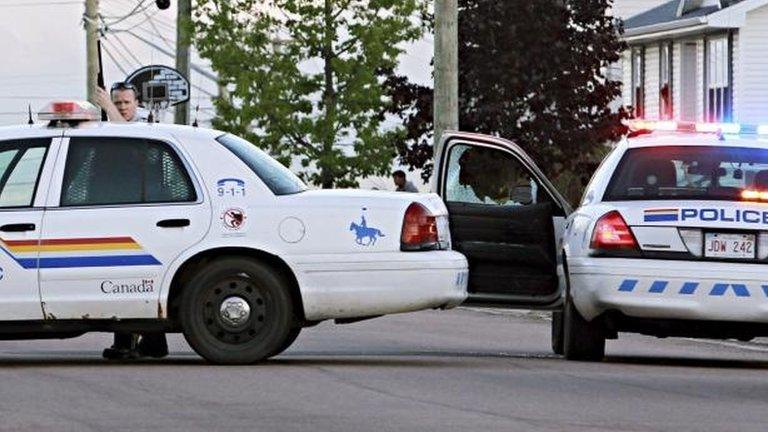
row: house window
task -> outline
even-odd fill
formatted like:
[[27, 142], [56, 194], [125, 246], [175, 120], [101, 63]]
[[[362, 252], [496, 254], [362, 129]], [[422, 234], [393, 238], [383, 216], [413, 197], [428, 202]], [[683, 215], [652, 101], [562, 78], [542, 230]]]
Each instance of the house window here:
[[659, 89], [660, 119], [665, 120], [669, 120], [673, 119], [673, 109], [672, 90], [673, 74], [672, 65], [673, 58], [672, 54], [673, 46], [671, 42], [660, 44], [660, 61], [659, 68], [660, 72]]
[[645, 61], [644, 50], [643, 46], [638, 48], [633, 48], [631, 52], [632, 80], [632, 104], [635, 110], [635, 118], [645, 118], [645, 100], [644, 81], [645, 75], [644, 71], [645, 67]]
[[732, 95], [730, 73], [730, 67], [731, 59], [729, 39], [725, 36], [707, 40], [706, 83], [706, 110], [707, 120], [711, 122], [726, 122], [731, 121], [732, 103]]

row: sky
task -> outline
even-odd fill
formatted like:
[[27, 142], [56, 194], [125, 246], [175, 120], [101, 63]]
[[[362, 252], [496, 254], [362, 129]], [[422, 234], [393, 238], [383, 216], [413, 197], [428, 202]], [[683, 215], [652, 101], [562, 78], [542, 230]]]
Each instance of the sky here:
[[[65, 98], [86, 99], [86, 85], [85, 34], [82, 23], [84, 0], [0, 0], [0, 52], [5, 60], [0, 68], [0, 126], [26, 122], [28, 103], [35, 113], [51, 100]], [[172, 7], [162, 12], [154, 6], [154, 0], [143, 0], [148, 7], [146, 11], [112, 26], [102, 43], [105, 80], [107, 84], [124, 79], [126, 75], [116, 66], [118, 62], [128, 73], [142, 65], [157, 64], [174, 65], [174, 59], [149, 46], [123, 30], [128, 30], [172, 52], [175, 38], [176, 1], [172, 1]], [[403, 56], [400, 71], [417, 83], [431, 84], [432, 37], [428, 37], [408, 47], [408, 53]], [[216, 93], [216, 84], [199, 74], [192, 72], [191, 85], [205, 90], [191, 89], [191, 105], [201, 105], [200, 119], [204, 121], [212, 115], [210, 95]], [[100, 10], [106, 22], [114, 21], [131, 11], [142, 0], [100, 0]], [[193, 62], [205, 68], [206, 62], [193, 55]]]

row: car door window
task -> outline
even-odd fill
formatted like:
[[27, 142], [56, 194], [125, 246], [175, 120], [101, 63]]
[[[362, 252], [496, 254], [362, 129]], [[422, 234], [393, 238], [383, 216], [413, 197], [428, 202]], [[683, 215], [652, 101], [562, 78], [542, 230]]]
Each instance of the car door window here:
[[166, 143], [133, 139], [111, 138], [74, 138], [70, 141], [62, 188], [61, 206], [113, 205], [120, 204], [192, 202], [197, 200], [193, 185], [190, 178], [177, 154]]
[[33, 142], [9, 142], [0, 144], [0, 208], [27, 207], [31, 206], [34, 198], [36, 187], [47, 150], [47, 143], [51, 140], [47, 139]]
[[536, 204], [540, 199], [539, 195], [540, 187], [536, 181], [530, 176], [529, 172], [517, 159], [505, 152], [491, 148], [456, 144], [450, 150], [447, 172], [445, 198], [447, 202], [491, 205], [496, 206], [524, 206]]

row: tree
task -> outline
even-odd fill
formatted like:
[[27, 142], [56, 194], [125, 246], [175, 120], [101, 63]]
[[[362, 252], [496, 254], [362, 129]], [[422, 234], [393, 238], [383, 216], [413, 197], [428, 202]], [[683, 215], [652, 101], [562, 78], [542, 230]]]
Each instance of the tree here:
[[354, 186], [359, 177], [388, 174], [396, 151], [396, 143], [404, 139], [404, 128], [397, 126], [386, 128], [386, 108], [390, 103], [383, 90], [384, 71], [394, 70], [404, 42], [416, 40], [422, 35], [423, 28], [417, 20], [419, 9], [418, 0], [198, 0], [194, 20], [196, 45], [202, 57], [209, 59], [213, 68], [219, 75], [225, 94], [214, 101], [217, 111], [213, 126], [241, 135], [267, 150], [286, 164], [298, 159], [302, 168], [300, 175], [314, 184], [327, 188], [338, 186]]
[[[581, 172], [598, 158], [604, 143], [618, 139], [625, 131], [620, 121], [628, 115], [624, 110], [612, 111], [608, 106], [620, 95], [621, 83], [609, 79], [605, 73], [611, 64], [618, 61], [625, 45], [619, 38], [622, 26], [605, 13], [613, 0], [459, 0], [459, 44], [460, 130], [492, 134], [511, 139], [524, 148], [550, 176], [558, 177], [565, 173]], [[401, 160], [414, 168], [425, 168], [425, 174], [430, 175], [432, 155], [429, 136], [422, 133], [431, 129], [431, 90], [404, 82], [393, 76], [388, 80], [393, 112], [401, 112], [408, 132], [409, 144], [399, 147]]]

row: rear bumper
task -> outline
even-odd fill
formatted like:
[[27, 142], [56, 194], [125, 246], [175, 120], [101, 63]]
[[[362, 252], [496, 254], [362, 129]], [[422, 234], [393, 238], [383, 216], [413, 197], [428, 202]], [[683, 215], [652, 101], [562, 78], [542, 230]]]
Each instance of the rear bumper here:
[[742, 264], [613, 258], [589, 258], [570, 259], [568, 263], [571, 291], [575, 306], [586, 319], [590, 320], [608, 311], [617, 311], [630, 317], [645, 318], [768, 323], [768, 266], [757, 264]]
[[436, 308], [450, 308], [460, 305], [467, 297], [468, 264], [464, 256], [455, 251], [433, 251], [423, 252], [312, 256], [292, 261], [300, 285], [305, 315], [308, 320], [364, 317]]

